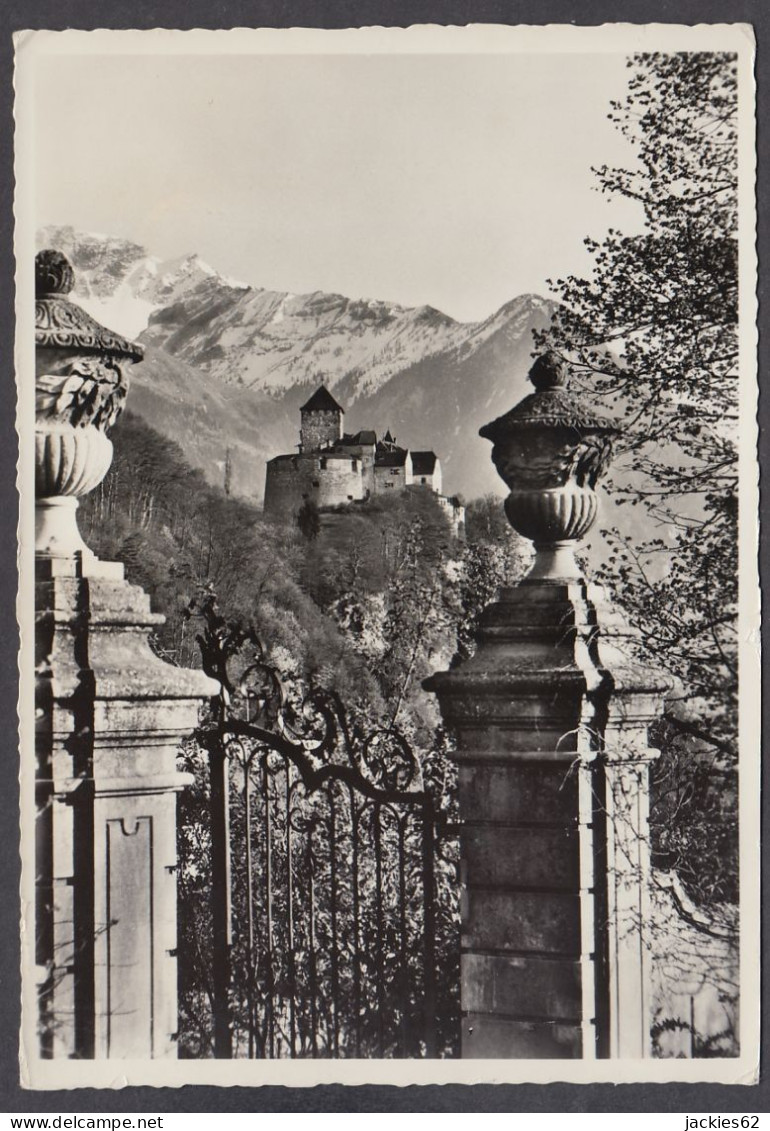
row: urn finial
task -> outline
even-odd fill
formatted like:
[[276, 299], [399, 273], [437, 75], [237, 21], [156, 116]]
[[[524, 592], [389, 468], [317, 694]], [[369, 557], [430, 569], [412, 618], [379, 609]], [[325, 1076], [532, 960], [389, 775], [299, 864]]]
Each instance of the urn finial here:
[[108, 434], [123, 409], [128, 387], [127, 367], [143, 358], [143, 348], [101, 325], [68, 297], [74, 285], [74, 271], [65, 254], [49, 248], [37, 254], [35, 264], [36, 442], [37, 552], [45, 556], [70, 558], [90, 553], [77, 532], [75, 513], [78, 498], [92, 490], [105, 476], [112, 459], [112, 446]]
[[529, 372], [528, 379], [535, 387], [538, 392], [553, 388], [566, 386], [568, 381], [568, 372], [565, 364], [559, 356], [551, 350], [536, 359]]
[[511, 493], [505, 503], [506, 514], [513, 528], [536, 544], [536, 559], [527, 581], [557, 581], [581, 577], [573, 550], [594, 524], [598, 504], [594, 487], [608, 465], [617, 428], [610, 420], [595, 412], [584, 395], [570, 390], [568, 363], [551, 351], [536, 358], [528, 377], [536, 389], [510, 411], [479, 430], [481, 436], [493, 442], [492, 460]]
[[48, 249], [38, 252], [35, 261], [35, 293], [38, 298], [69, 294], [74, 286], [74, 273], [71, 263], [65, 255], [55, 249]]

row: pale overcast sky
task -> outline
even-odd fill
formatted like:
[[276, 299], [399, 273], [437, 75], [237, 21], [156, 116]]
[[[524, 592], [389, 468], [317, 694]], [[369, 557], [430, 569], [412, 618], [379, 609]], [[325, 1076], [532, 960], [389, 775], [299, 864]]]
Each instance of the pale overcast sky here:
[[128, 238], [164, 258], [196, 252], [220, 272], [258, 286], [297, 293], [325, 290], [413, 305], [428, 303], [461, 320], [482, 319], [519, 293], [546, 293], [546, 278], [587, 267], [582, 238], [602, 235], [609, 226], [635, 231], [640, 218], [632, 204], [606, 201], [595, 189], [591, 165], [630, 162], [631, 150], [607, 118], [610, 99], [623, 97], [627, 75], [624, 55], [390, 55], [170, 56], [165, 55], [53, 56], [35, 69], [34, 102], [36, 225], [56, 223]]

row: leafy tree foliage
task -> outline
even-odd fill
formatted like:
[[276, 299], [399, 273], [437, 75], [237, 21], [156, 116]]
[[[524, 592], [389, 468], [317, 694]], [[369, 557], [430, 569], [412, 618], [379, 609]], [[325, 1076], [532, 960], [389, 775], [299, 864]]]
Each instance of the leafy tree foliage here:
[[[610, 116], [633, 148], [635, 161], [625, 170], [604, 166], [596, 170], [601, 192], [638, 202], [643, 220], [642, 234], [624, 235], [612, 229], [602, 241], [585, 240], [595, 262], [591, 278], [568, 277], [553, 285], [562, 301], [545, 344], [569, 358], [596, 399], [603, 400], [622, 423], [613, 483], [619, 522], [604, 533], [610, 548], [598, 578], [614, 589], [641, 630], [647, 650], [678, 680], [661, 732], [665, 753], [653, 823], [658, 837], [684, 870], [694, 894], [705, 900], [736, 898], [737, 853], [734, 816], [737, 725], [737, 533], [738, 307], [737, 250], [737, 72], [731, 54], [638, 54], [631, 59], [627, 98], [613, 104]], [[707, 854], [694, 866], [695, 844]], [[685, 786], [687, 763], [698, 767]]]
[[467, 542], [462, 569], [458, 577], [459, 603], [462, 613], [458, 623], [457, 649], [452, 666], [473, 654], [475, 647], [475, 631], [478, 620], [485, 607], [495, 600], [501, 588], [515, 584], [526, 572], [531, 554], [531, 546], [513, 531], [506, 518], [500, 498], [491, 493], [469, 503], [466, 509], [466, 536]]

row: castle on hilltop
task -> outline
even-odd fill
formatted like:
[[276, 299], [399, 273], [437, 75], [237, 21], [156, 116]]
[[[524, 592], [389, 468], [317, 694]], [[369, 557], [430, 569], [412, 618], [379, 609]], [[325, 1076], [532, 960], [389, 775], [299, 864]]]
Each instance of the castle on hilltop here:
[[432, 491], [452, 522], [455, 533], [459, 534], [464, 523], [464, 508], [455, 497], [442, 496], [442, 477], [440, 460], [434, 451], [412, 451], [399, 446], [388, 429], [380, 440], [374, 430], [362, 430], [354, 434], [344, 433], [342, 429], [344, 410], [323, 384], [300, 409], [301, 420], [300, 439], [297, 453], [280, 455], [267, 462], [264, 507], [266, 513], [288, 517], [296, 513], [306, 500], [311, 500], [322, 510], [353, 502], [362, 502], [373, 496], [413, 487]]

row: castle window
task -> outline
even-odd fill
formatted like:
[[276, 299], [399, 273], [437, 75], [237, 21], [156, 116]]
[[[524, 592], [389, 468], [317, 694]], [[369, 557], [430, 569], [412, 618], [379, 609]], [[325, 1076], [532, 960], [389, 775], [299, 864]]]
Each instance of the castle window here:
[[312, 484], [313, 488], [319, 488], [319, 481], [315, 480], [317, 481], [313, 481]]
[[324, 456], [320, 461], [320, 469], [326, 469], [327, 467], [327, 460]]
[[421, 477], [421, 484], [425, 485], [427, 481], [425, 476]]
[[356, 459], [352, 459], [352, 470], [353, 472], [357, 472], [358, 468], [358, 463]]
[[392, 468], [391, 471], [391, 475], [396, 477], [399, 473], [399, 469], [397, 468]]

